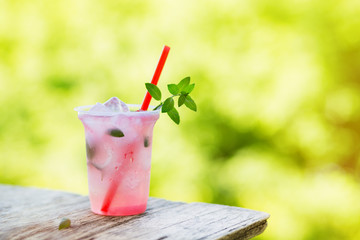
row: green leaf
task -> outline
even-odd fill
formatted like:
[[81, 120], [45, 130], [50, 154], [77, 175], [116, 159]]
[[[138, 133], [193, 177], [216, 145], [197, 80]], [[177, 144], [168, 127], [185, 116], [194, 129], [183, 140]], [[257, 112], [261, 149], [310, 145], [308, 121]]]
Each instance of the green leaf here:
[[146, 136], [144, 138], [144, 146], [145, 148], [149, 147], [149, 138], [150, 137]]
[[184, 92], [188, 94], [190, 94], [193, 90], [195, 86], [195, 83], [191, 84], [184, 88], [183, 91]]
[[174, 101], [172, 97], [170, 97], [166, 99], [163, 105], [161, 110], [162, 110], [163, 113], [170, 111], [173, 107], [174, 109]]
[[174, 108], [171, 109], [171, 110], [167, 112], [168, 116], [177, 124], [181, 123], [180, 122], [180, 117], [178, 111]]
[[180, 107], [184, 104], [186, 96], [187, 95], [183, 95], [183, 94], [179, 97], [178, 102], [178, 107]]
[[123, 137], [124, 137], [124, 133], [119, 129], [109, 129], [108, 132], [108, 134], [114, 137], [120, 137], [118, 138]]
[[151, 83], [146, 83], [145, 82], [146, 88], [152, 97], [156, 100], [160, 101], [161, 99], [161, 92], [159, 88], [155, 85]]
[[71, 226], [71, 222], [70, 219], [66, 218], [63, 218], [60, 223], [58, 228], [59, 230], [67, 228]]
[[182, 79], [177, 86], [179, 88], [179, 92], [180, 92], [189, 85], [190, 81], [190, 77], [185, 77], [187, 78]]
[[86, 142], [86, 155], [89, 160], [91, 160], [94, 156], [96, 152], [94, 145], [93, 147], [90, 146], [87, 141]]
[[188, 95], [187, 95], [185, 99], [185, 105], [190, 109], [196, 112], [197, 111], [197, 107], [193, 99]]
[[168, 89], [171, 94], [176, 95], [179, 93], [179, 89], [177, 85], [175, 84], [168, 84], [167, 87], [168, 85]]

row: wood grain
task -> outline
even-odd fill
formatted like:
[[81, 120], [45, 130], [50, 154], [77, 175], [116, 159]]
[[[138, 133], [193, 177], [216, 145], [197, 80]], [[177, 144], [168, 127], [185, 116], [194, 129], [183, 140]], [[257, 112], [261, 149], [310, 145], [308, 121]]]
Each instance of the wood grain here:
[[[166, 239], [249, 239], [263, 232], [267, 225], [269, 214], [262, 212], [241, 208], [214, 204], [173, 202], [157, 198], [150, 198], [146, 212], [140, 215], [123, 217], [111, 217], [96, 215], [91, 212], [88, 197], [59, 191], [4, 185], [0, 185], [0, 239], [139, 239], [161, 240]], [[65, 217], [71, 219], [71, 227], [63, 230], [58, 230], [59, 222]]]

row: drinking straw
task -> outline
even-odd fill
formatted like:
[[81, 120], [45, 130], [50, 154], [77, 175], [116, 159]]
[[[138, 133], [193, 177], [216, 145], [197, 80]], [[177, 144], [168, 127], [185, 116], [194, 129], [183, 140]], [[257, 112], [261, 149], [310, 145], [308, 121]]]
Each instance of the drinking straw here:
[[[152, 84], [157, 85], [159, 78], [163, 68], [169, 52], [170, 49], [171, 48], [165, 45], [162, 52], [157, 66], [155, 71], [151, 82]], [[119, 183], [118, 181], [113, 181], [113, 182], [110, 186], [105, 196], [104, 202], [103, 202], [102, 206], [101, 211], [106, 212], [107, 212], [118, 187]], [[141, 107], [142, 112], [143, 111], [147, 111], [148, 108], [152, 97], [148, 91], [147, 91]]]
[[[170, 49], [171, 48], [165, 45], [164, 47], [161, 55], [157, 66], [152, 79], [151, 83], [155, 85], [157, 85], [159, 78], [163, 68], [169, 52]], [[148, 108], [152, 97], [148, 91], [147, 91], [140, 110], [147, 111]]]

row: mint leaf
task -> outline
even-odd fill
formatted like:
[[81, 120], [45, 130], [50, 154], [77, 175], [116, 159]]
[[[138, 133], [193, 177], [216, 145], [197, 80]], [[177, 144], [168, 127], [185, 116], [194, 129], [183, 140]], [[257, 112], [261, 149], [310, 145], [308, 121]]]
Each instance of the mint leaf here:
[[168, 85], [168, 89], [171, 94], [176, 95], [179, 93], [179, 89], [177, 85], [175, 84], [168, 84], [167, 87]]
[[144, 141], [144, 146], [145, 148], [149, 147], [149, 137], [147, 136], [145, 136]]
[[168, 116], [177, 124], [181, 123], [180, 122], [180, 117], [178, 111], [174, 108], [171, 109], [171, 110], [167, 112]]
[[59, 230], [64, 229], [70, 227], [71, 223], [70, 219], [66, 218], [62, 218], [61, 222], [60, 223], [58, 228]]
[[195, 87], [195, 83], [194, 83], [192, 84], [191, 84], [187, 86], [185, 88], [184, 87], [182, 92], [185, 92], [186, 94], [190, 94], [194, 88]]
[[183, 94], [179, 97], [178, 102], [178, 107], [180, 107], [184, 104], [186, 96], [187, 95], [183, 95]]
[[96, 152], [95, 147], [91, 147], [86, 140], [86, 155], [89, 160], [90, 160], [94, 157], [95, 153]]
[[155, 85], [151, 83], [146, 83], [145, 82], [146, 88], [152, 97], [156, 100], [160, 101], [161, 99], [161, 92], [159, 88]]
[[197, 107], [193, 99], [188, 95], [185, 97], [185, 105], [190, 109], [196, 112], [197, 111]]
[[178, 87], [180, 92], [189, 85], [190, 81], [190, 77], [185, 77], [187, 78], [182, 79], [177, 86]]
[[161, 110], [162, 110], [163, 113], [170, 111], [173, 107], [174, 109], [174, 101], [172, 97], [170, 97], [166, 99], [163, 105]]
[[119, 129], [109, 129], [108, 132], [108, 134], [114, 137], [120, 137], [118, 138], [123, 137], [124, 137], [124, 133]]

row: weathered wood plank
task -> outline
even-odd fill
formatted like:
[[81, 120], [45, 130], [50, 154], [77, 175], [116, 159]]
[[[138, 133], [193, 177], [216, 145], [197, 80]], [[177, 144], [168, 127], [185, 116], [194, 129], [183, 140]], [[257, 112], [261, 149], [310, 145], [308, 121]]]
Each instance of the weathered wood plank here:
[[[91, 214], [88, 197], [65, 192], [5, 185], [0, 185], [0, 239], [139, 239], [152, 239], [156, 240], [165, 239], [249, 239], [263, 232], [267, 225], [269, 214], [247, 209], [214, 204], [174, 202], [156, 198], [150, 198], [146, 212], [140, 215], [123, 217], [110, 217]], [[72, 223], [70, 228], [61, 230], [56, 229], [62, 217], [70, 218]]]

